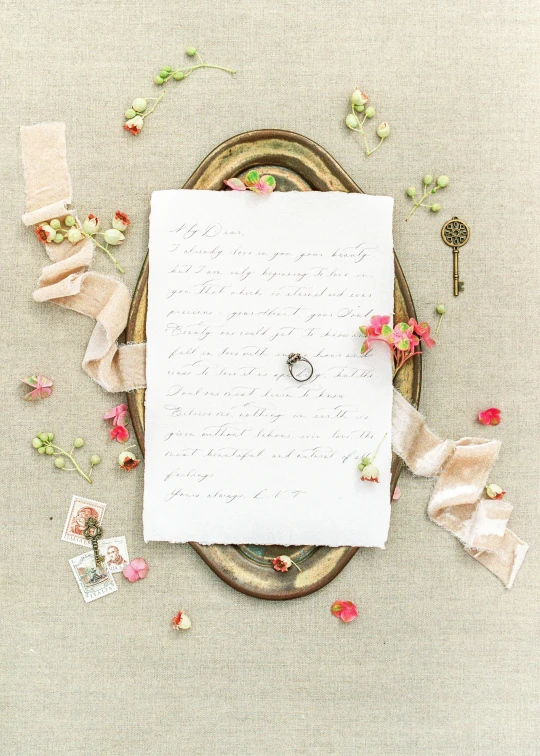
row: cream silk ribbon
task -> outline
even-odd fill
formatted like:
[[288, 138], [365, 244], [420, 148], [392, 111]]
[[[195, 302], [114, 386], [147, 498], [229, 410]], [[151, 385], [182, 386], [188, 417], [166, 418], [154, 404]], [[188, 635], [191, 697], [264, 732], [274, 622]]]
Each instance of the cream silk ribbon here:
[[[426, 511], [432, 521], [449, 531], [462, 542], [467, 552], [494, 573], [510, 589], [529, 547], [506, 526], [513, 507], [507, 501], [486, 499], [484, 492], [490, 470], [499, 453], [500, 441], [465, 437], [457, 441], [441, 440], [430, 431], [421, 414], [394, 389], [392, 440], [393, 449], [415, 475], [438, 479]], [[92, 263], [94, 245], [88, 238], [74, 245], [67, 241], [43, 245], [53, 263], [43, 269], [34, 298], [38, 302], [50, 301], [95, 319], [96, 323], [82, 363], [83, 368], [94, 381], [111, 393], [145, 387], [145, 344], [118, 346], [117, 339], [126, 327], [130, 304], [130, 292], [119, 280], [86, 270]], [[21, 129], [28, 212], [22, 217], [25, 225], [30, 226], [71, 214], [72, 187], [66, 159], [65, 123], [43, 123]]]

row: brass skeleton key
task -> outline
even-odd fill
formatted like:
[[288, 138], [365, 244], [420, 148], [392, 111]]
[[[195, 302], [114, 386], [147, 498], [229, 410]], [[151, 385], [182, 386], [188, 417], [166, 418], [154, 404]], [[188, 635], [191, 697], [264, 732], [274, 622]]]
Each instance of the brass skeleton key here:
[[441, 234], [444, 243], [453, 248], [453, 290], [454, 296], [458, 296], [460, 292], [464, 290], [464, 283], [459, 280], [459, 254], [460, 248], [468, 242], [470, 237], [470, 230], [467, 224], [455, 216], [451, 220], [447, 221], [442, 227]]
[[96, 566], [99, 569], [104, 561], [104, 556], [100, 555], [98, 547], [98, 539], [102, 537], [103, 531], [96, 518], [90, 516], [86, 521], [83, 533], [83, 537], [89, 540], [91, 540], [93, 549]]

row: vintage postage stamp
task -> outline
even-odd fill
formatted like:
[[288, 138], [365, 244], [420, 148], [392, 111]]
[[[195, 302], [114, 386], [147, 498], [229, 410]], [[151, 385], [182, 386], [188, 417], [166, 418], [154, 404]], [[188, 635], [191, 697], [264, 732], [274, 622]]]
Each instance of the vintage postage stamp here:
[[119, 537], [104, 539], [97, 542], [100, 554], [105, 557], [105, 563], [111, 573], [121, 572], [125, 566], [129, 563], [129, 558], [126, 539], [124, 536]]
[[106, 565], [96, 567], [94, 553], [90, 551], [69, 560], [69, 563], [72, 569], [84, 599], [86, 603], [90, 602], [116, 591], [117, 587], [113, 577]]
[[101, 525], [106, 507], [106, 504], [95, 501], [74, 495], [68, 512], [61, 540], [81, 546], [92, 546], [91, 542], [85, 539], [82, 535], [85, 527], [86, 520], [90, 517], [94, 517]]

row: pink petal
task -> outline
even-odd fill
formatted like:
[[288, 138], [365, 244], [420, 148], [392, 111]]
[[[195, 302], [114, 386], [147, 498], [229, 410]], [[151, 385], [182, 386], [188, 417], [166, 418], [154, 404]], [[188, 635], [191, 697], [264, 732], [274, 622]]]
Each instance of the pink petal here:
[[338, 599], [331, 607], [331, 611], [334, 615], [339, 617], [344, 607], [344, 602], [339, 600]]
[[128, 411], [128, 408], [126, 404], [121, 404], [114, 407], [109, 410], [104, 414], [103, 418], [106, 419], [116, 418], [120, 414]]
[[125, 426], [129, 421], [129, 413], [127, 412], [120, 412], [115, 419], [114, 424], [117, 425]]
[[392, 496], [392, 500], [395, 501], [399, 500], [401, 497], [401, 490], [397, 485]]
[[45, 388], [39, 387], [25, 395], [24, 400], [34, 401], [39, 400], [48, 397], [52, 394], [51, 388]]
[[358, 617], [358, 613], [356, 607], [354, 606], [346, 608], [341, 612], [340, 619], [344, 622], [350, 622]]
[[125, 443], [129, 438], [129, 433], [125, 426], [121, 425], [115, 425], [110, 431], [110, 438], [115, 439], [120, 443]]
[[133, 568], [131, 563], [125, 566], [123, 570], [123, 575], [131, 582], [135, 582], [139, 580], [139, 574], [136, 569]]
[[230, 188], [234, 190], [241, 191], [245, 191], [246, 187], [242, 180], [237, 178], [232, 178], [223, 181]]
[[498, 425], [501, 420], [501, 411], [497, 408], [493, 407], [478, 413], [478, 419], [481, 424], [486, 425]]

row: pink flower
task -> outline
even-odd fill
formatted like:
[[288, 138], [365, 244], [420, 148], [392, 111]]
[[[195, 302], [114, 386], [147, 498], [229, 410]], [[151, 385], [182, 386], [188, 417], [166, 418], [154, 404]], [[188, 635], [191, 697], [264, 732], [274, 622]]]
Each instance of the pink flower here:
[[224, 180], [224, 183], [232, 189], [238, 191], [245, 191], [246, 189], [260, 194], [268, 194], [272, 192], [276, 185], [275, 178], [270, 175], [266, 175], [260, 176], [257, 170], [252, 170], [246, 175], [245, 179], [233, 178]]
[[394, 328], [391, 335], [392, 344], [397, 349], [404, 352], [408, 351], [415, 345], [419, 344], [419, 339], [413, 333], [413, 327], [403, 323], [398, 323]]
[[275, 570], [283, 573], [288, 571], [292, 564], [292, 560], [286, 555], [283, 555], [272, 559], [273, 567]]
[[478, 412], [478, 420], [481, 424], [486, 425], [498, 425], [501, 420], [501, 410], [497, 408], [494, 407]]
[[129, 433], [126, 427], [122, 425], [115, 425], [110, 431], [110, 435], [111, 439], [115, 439], [120, 443], [125, 443], [129, 438]]
[[41, 224], [34, 229], [35, 233], [39, 240], [43, 243], [51, 243], [56, 235], [56, 231], [48, 224]]
[[430, 327], [427, 322], [418, 323], [413, 317], [409, 321], [409, 325], [413, 327], [414, 333], [421, 337], [424, 342], [428, 348], [432, 348], [437, 343], [430, 337]]
[[123, 575], [132, 583], [145, 578], [148, 573], [149, 568], [146, 562], [143, 558], [134, 558], [123, 570]]
[[339, 617], [344, 622], [350, 622], [358, 617], [358, 612], [355, 604], [349, 601], [343, 601], [339, 600], [334, 603], [331, 608], [332, 615]]
[[30, 401], [39, 400], [51, 396], [51, 388], [53, 385], [53, 381], [45, 376], [39, 375], [37, 376], [31, 376], [20, 380], [24, 383], [33, 388], [34, 389], [25, 395], [24, 399]]
[[114, 407], [105, 413], [104, 419], [113, 419], [113, 427], [110, 431], [110, 437], [117, 440], [120, 443], [125, 443], [129, 438], [129, 433], [125, 426], [129, 420], [129, 414], [127, 404], [121, 404]]

